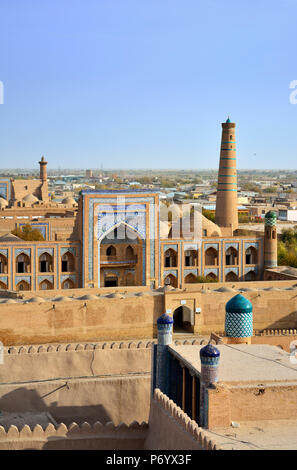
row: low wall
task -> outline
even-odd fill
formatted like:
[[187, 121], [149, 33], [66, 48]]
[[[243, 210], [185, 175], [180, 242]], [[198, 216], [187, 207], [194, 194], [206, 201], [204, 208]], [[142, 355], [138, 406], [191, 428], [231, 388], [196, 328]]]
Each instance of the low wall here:
[[27, 424], [20, 430], [12, 424], [6, 433], [4, 428], [0, 425], [0, 450], [116, 450], [139, 450], [143, 449], [148, 425], [145, 423], [140, 424], [135, 421], [128, 426], [124, 424], [116, 426], [111, 422], [104, 425], [98, 421], [91, 426], [88, 422], [84, 422], [80, 427], [76, 422], [68, 426], [63, 423], [57, 426], [50, 424], [44, 429], [38, 424], [32, 430]]
[[[279, 347], [287, 352], [291, 353], [291, 343], [297, 340], [297, 330], [285, 330], [264, 330], [260, 333], [255, 334], [251, 338], [251, 344], [266, 344]], [[226, 342], [227, 338], [222, 335], [212, 332], [210, 336], [211, 340], [214, 344], [221, 344]]]
[[279, 281], [269, 282], [261, 281], [255, 282], [220, 283], [196, 284], [184, 289], [175, 289], [151, 291], [146, 288], [121, 289], [114, 293], [106, 292], [108, 290], [78, 289], [70, 291], [40, 291], [37, 298], [32, 298], [33, 293], [26, 292], [23, 299], [9, 299], [0, 301], [0, 340], [5, 345], [31, 344], [61, 342], [118, 340], [152, 338], [156, 336], [156, 320], [167, 308], [173, 311], [182, 305], [189, 308], [194, 314], [194, 334], [207, 335], [213, 331], [220, 332], [224, 330], [225, 306], [229, 299], [239, 293], [241, 289], [249, 289], [242, 294], [253, 303], [254, 330], [273, 329], [294, 329], [297, 324], [297, 281]]
[[265, 384], [246, 386], [226, 386], [218, 385], [213, 388], [208, 388], [208, 425], [209, 429], [220, 427], [229, 427], [232, 421], [240, 422], [245, 421], [273, 420], [286, 419], [297, 419], [297, 383], [283, 383], [281, 384]]
[[38, 411], [45, 411], [50, 412], [57, 422], [71, 423], [74, 418], [80, 422], [87, 420], [91, 422], [98, 420], [104, 423], [111, 421], [118, 425], [121, 421], [128, 423], [134, 420], [143, 421], [148, 421], [150, 396], [151, 356], [151, 342], [119, 342], [121, 343], [85, 344], [70, 344], [11, 347], [4, 348], [4, 363], [0, 365], [1, 378], [0, 389], [0, 409], [7, 412]]
[[[252, 282], [245, 282], [204, 284], [198, 289], [197, 285], [183, 291], [173, 290], [165, 292], [165, 308], [173, 311], [182, 305], [195, 312], [195, 321], [194, 332], [201, 335], [206, 335], [212, 332], [223, 332], [225, 320], [225, 308], [226, 304], [231, 298], [239, 293], [241, 288], [250, 290], [241, 292], [244, 296], [250, 300], [253, 306], [253, 313], [254, 329], [259, 331], [265, 329], [292, 329], [296, 328], [297, 322], [297, 285], [296, 281]], [[200, 313], [196, 312], [197, 308], [201, 309]], [[222, 289], [219, 293], [216, 289]]]
[[148, 338], [153, 337], [153, 327], [158, 317], [163, 311], [163, 295], [158, 293], [156, 295], [130, 296], [121, 298], [103, 297], [93, 300], [71, 298], [41, 301], [16, 301], [11, 299], [6, 303], [0, 303], [0, 339], [4, 345], [8, 345], [61, 342], [116, 340], [131, 338]]
[[158, 389], [155, 389], [151, 403], [148, 434], [145, 443], [145, 449], [152, 450], [218, 450], [217, 445], [209, 437], [207, 431], [200, 428], [196, 422], [190, 419], [188, 415], [181, 410], [177, 405]]

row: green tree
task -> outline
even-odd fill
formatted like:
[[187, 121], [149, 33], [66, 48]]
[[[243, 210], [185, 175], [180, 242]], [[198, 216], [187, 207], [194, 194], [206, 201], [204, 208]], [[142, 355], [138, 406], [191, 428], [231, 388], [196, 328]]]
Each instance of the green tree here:
[[12, 234], [26, 241], [43, 241], [45, 240], [43, 236], [39, 230], [37, 229], [32, 228], [31, 224], [27, 224], [22, 227], [23, 228], [18, 228], [12, 231]]

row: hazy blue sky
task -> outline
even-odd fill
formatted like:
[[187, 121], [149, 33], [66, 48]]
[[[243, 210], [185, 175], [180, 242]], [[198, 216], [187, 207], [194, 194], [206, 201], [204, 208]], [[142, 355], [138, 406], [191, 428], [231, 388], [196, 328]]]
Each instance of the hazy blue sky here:
[[48, 159], [50, 167], [70, 167], [141, 168], [214, 168], [218, 166], [221, 124], [228, 114], [237, 125], [238, 168], [296, 168], [297, 146], [297, 105], [290, 104], [290, 82], [297, 79], [297, 0], [34, 0], [0, 0], [0, 79], [4, 84], [4, 104], [0, 106], [0, 167], [34, 167], [42, 154]]

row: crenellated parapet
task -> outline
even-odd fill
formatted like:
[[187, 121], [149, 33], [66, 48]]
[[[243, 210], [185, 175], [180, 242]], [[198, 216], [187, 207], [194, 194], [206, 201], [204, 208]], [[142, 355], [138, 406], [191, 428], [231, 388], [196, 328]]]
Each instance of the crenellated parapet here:
[[112, 421], [103, 424], [98, 421], [93, 424], [86, 422], [79, 424], [73, 422], [68, 426], [62, 423], [56, 425], [49, 423], [46, 427], [36, 424], [32, 429], [27, 424], [20, 429], [14, 425], [9, 426], [7, 430], [2, 426], [0, 426], [0, 450], [35, 449], [48, 449], [52, 450], [57, 449], [97, 449], [112, 448], [131, 449], [135, 448], [141, 449], [147, 433], [148, 427], [148, 423], [134, 421], [130, 424], [120, 423], [116, 427]]
[[176, 425], [181, 427], [197, 444], [197, 449], [210, 450], [220, 450], [220, 447], [215, 443], [213, 439], [207, 431], [198, 426], [197, 422], [193, 420], [172, 400], [158, 389], [155, 389], [154, 392], [153, 400], [175, 421]]

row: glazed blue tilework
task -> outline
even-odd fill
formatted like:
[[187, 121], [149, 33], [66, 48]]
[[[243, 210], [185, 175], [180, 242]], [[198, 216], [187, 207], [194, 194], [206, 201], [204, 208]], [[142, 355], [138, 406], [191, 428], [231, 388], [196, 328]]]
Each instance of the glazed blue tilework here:
[[196, 277], [198, 274], [198, 269], [184, 269], [184, 274], [185, 276], [189, 274], [194, 274]]
[[[96, 197], [89, 199], [87, 208], [89, 216], [88, 239], [88, 275], [90, 281], [94, 279], [94, 264], [93, 260], [94, 256], [93, 249], [93, 239], [94, 235], [98, 240], [98, 227], [96, 223], [96, 233], [95, 235], [94, 216], [94, 205], [99, 204], [96, 208], [96, 219], [99, 213], [104, 211], [104, 206], [113, 204], [120, 205], [127, 205], [135, 207], [142, 205], [145, 207], [143, 203], [148, 203], [154, 207], [149, 209], [149, 217], [150, 237], [154, 239], [150, 241], [150, 246], [151, 252], [155, 252], [155, 212], [154, 197], [146, 197], [138, 198], [131, 195], [131, 191], [121, 191], [114, 195], [108, 191], [102, 191], [98, 192], [94, 191], [83, 191], [81, 195], [90, 194], [98, 195]], [[143, 274], [146, 270], [145, 264], [146, 262], [145, 249], [145, 244], [143, 241]], [[134, 215], [140, 222], [145, 223], [145, 219], [143, 219], [143, 214], [135, 214], [136, 210], [135, 209]], [[100, 198], [100, 194], [110, 194], [111, 198]], [[154, 261], [151, 253], [150, 265], [152, 270], [154, 267]], [[124, 204], [119, 194], [126, 196]], [[83, 251], [86, 242], [83, 235]], [[98, 287], [100, 287], [100, 276], [98, 276]], [[139, 230], [143, 231], [143, 225], [140, 224]], [[84, 264], [83, 267], [83, 283], [85, 282], [84, 275]], [[98, 268], [100, 268], [100, 258], [98, 258]], [[152, 272], [150, 276], [154, 277], [156, 273]], [[145, 284], [145, 276], [143, 276], [143, 284]], [[136, 230], [136, 224], [132, 229]], [[142, 191], [140, 192], [144, 193], [147, 191]], [[82, 258], [84, 261], [84, 253]], [[98, 252], [100, 247], [98, 245]], [[101, 227], [103, 225], [101, 221]], [[146, 230], [144, 232], [146, 235]]]
[[7, 258], [8, 256], [8, 249], [0, 249], [0, 254], [1, 254]]
[[1, 276], [0, 274], [0, 281], [6, 284], [7, 287], [8, 284], [8, 277], [6, 276]]
[[231, 268], [225, 268], [224, 273], [225, 271], [225, 275], [229, 273], [229, 272], [233, 272], [238, 275], [239, 273], [239, 269], [238, 267], [235, 267]]
[[237, 250], [238, 252], [239, 248], [239, 243], [237, 242], [234, 242], [230, 243], [225, 243], [225, 248], [226, 252], [230, 247], [231, 249], [231, 247]]
[[178, 275], [177, 270], [164, 270], [163, 272], [163, 276], [164, 278], [168, 276], [170, 274], [176, 277], [176, 279]]
[[208, 269], [204, 269], [204, 276], [209, 275], [207, 274], [214, 273], [217, 277], [219, 273], [219, 269], [217, 268], [206, 268]]
[[246, 274], [251, 271], [254, 271], [256, 274], [258, 271], [257, 266], [252, 266], [250, 267], [245, 267], [244, 272]]
[[249, 337], [253, 336], [253, 312], [245, 313], [234, 313], [226, 312], [225, 321], [225, 328], [226, 336], [231, 337]]
[[178, 252], [178, 245], [176, 244], [167, 244], [163, 245], [163, 253], [164, 253], [169, 249], [171, 249], [177, 252]]
[[61, 283], [68, 279], [70, 279], [75, 282], [76, 280], [76, 276], [75, 274], [71, 274], [69, 275], [61, 275], [60, 282], [61, 280]]
[[24, 281], [28, 283], [30, 286], [31, 284], [31, 278], [30, 276], [16, 275], [15, 278], [15, 284], [16, 286], [19, 282]]
[[245, 247], [245, 251], [246, 250], [250, 247], [253, 247], [257, 249], [259, 248], [259, 243], [257, 242], [246, 242], [244, 243]]
[[76, 256], [76, 247], [63, 247], [61, 248], [60, 249], [60, 254], [62, 257], [65, 253], [69, 252], [75, 256]]
[[54, 276], [52, 275], [42, 275], [38, 276], [38, 283], [39, 285], [42, 281], [47, 280], [52, 283], [54, 282]]
[[218, 252], [219, 250], [219, 244], [217, 243], [205, 243], [204, 246], [204, 251], [205, 251], [210, 248], [213, 248], [217, 250]]
[[220, 357], [201, 357], [200, 360], [201, 360], [201, 364], [205, 366], [210, 366], [217, 367], [220, 359]]
[[30, 257], [31, 255], [31, 249], [29, 248], [19, 248], [15, 249], [15, 255], [16, 257], [21, 254], [25, 254]]
[[38, 248], [38, 257], [42, 256], [41, 255], [46, 253], [50, 255], [51, 256], [55, 255], [54, 254], [54, 248]]

